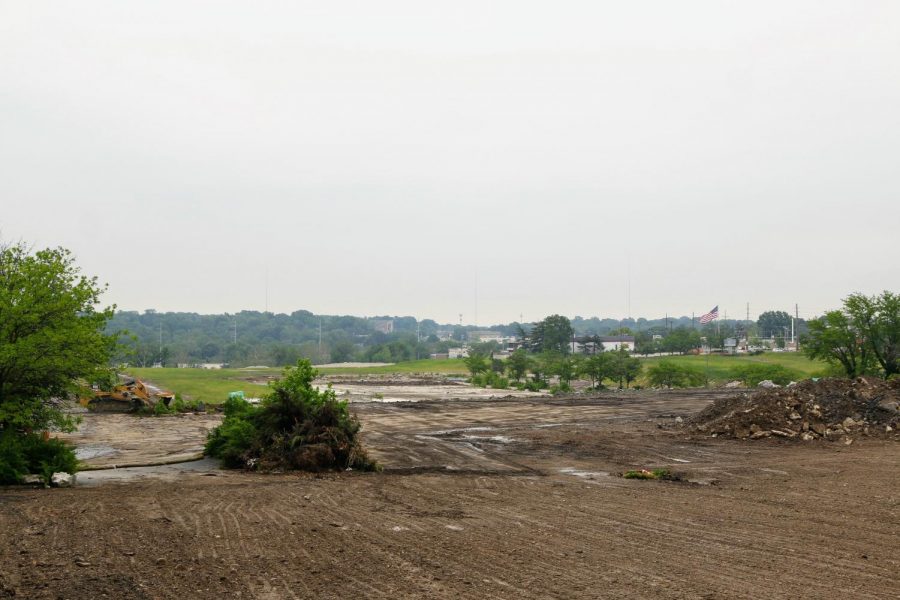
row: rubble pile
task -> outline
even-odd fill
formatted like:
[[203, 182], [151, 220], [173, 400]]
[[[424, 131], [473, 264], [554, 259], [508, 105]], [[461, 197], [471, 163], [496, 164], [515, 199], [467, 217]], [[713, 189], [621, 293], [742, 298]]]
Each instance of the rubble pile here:
[[886, 381], [874, 378], [861, 377], [854, 379], [827, 378], [816, 381], [809, 380], [783, 388], [772, 388], [717, 400], [694, 418], [691, 424], [696, 431], [713, 436], [756, 439], [771, 437], [794, 438], [805, 441], [818, 439], [839, 440], [849, 444], [856, 435], [900, 437], [900, 380]]

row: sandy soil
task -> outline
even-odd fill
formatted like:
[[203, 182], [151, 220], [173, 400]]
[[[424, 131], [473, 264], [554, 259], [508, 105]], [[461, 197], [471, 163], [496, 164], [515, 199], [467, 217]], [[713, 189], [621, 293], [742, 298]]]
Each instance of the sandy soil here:
[[202, 454], [207, 433], [222, 420], [221, 414], [187, 414], [175, 416], [143, 417], [127, 414], [110, 414], [88, 413], [81, 415], [82, 421], [78, 431], [70, 434], [56, 434], [59, 438], [68, 440], [76, 445], [78, 455], [82, 462], [93, 468], [152, 464], [195, 459]]
[[[896, 552], [900, 523], [900, 443], [862, 438], [850, 446], [825, 442], [747, 441], [689, 437], [675, 423], [675, 416], [687, 417], [711, 401], [710, 393], [612, 393], [590, 399], [520, 399], [354, 405], [365, 426], [367, 444], [388, 469], [382, 474], [265, 475], [230, 472], [183, 472], [167, 479], [56, 490], [0, 489], [0, 594], [42, 598], [348, 598], [895, 598], [900, 584], [900, 559]], [[690, 482], [627, 481], [614, 474], [632, 468], [669, 467]]]

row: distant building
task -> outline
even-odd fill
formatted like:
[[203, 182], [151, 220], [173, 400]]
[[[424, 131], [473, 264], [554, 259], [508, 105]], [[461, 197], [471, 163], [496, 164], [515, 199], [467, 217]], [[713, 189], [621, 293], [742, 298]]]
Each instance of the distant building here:
[[460, 358], [464, 358], [468, 357], [468, 348], [449, 348], [447, 354], [449, 359]]
[[501, 332], [489, 330], [476, 330], [468, 332], [468, 340], [471, 342], [487, 342], [494, 341], [500, 343], [505, 339]]
[[430, 359], [437, 360], [442, 360], [450, 358], [449, 353], [433, 353], [431, 354], [430, 355]]
[[435, 334], [439, 341], [446, 341], [452, 339], [452, 330], [438, 330]]
[[379, 332], [384, 334], [388, 334], [393, 333], [394, 329], [394, 321], [391, 319], [373, 319], [371, 322], [375, 330]]
[[621, 335], [619, 336], [587, 336], [574, 339], [572, 346], [573, 352], [577, 354], [594, 354], [601, 352], [615, 351], [623, 348], [632, 353], [635, 348], [635, 336]]

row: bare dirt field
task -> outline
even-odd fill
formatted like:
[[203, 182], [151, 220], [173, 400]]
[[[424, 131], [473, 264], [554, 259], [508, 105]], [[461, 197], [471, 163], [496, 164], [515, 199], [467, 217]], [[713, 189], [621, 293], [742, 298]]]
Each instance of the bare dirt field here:
[[[187, 469], [161, 479], [56, 490], [0, 488], [0, 596], [51, 598], [428, 598], [896, 598], [900, 592], [900, 444], [896, 440], [858, 438], [851, 446], [823, 441], [715, 439], [688, 433], [674, 422], [707, 406], [715, 392], [611, 392], [588, 398], [512, 398], [353, 405], [364, 424], [366, 444], [386, 469], [381, 474], [267, 475]], [[615, 476], [626, 469], [668, 467], [684, 481], [635, 481]], [[192, 428], [191, 420], [170, 420]]]

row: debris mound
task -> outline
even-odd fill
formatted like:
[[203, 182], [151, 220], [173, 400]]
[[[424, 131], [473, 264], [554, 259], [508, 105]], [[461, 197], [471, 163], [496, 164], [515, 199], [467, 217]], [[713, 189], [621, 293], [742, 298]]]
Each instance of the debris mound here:
[[846, 443], [852, 443], [852, 436], [881, 436], [898, 437], [898, 425], [900, 421], [900, 380], [886, 381], [874, 378], [862, 377], [854, 379], [824, 378], [817, 381], [809, 380], [783, 388], [771, 388], [718, 400], [695, 416], [691, 424], [696, 431], [714, 436], [756, 439], [775, 436], [810, 441], [815, 439], [842, 440]]

